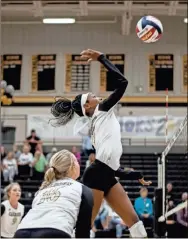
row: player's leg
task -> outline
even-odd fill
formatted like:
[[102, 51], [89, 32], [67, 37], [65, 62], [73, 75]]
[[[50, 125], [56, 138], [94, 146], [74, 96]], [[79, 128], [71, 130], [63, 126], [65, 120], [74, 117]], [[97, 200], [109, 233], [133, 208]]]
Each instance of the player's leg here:
[[92, 188], [93, 196], [94, 204], [92, 212], [92, 216], [91, 223], [93, 227], [94, 221], [98, 213], [101, 206], [102, 202], [104, 198], [104, 192], [99, 190], [93, 189]]
[[105, 172], [104, 175], [100, 172], [103, 172], [103, 169], [100, 163], [97, 160], [89, 166], [84, 172], [82, 179], [82, 183], [88, 187], [92, 189], [93, 195], [94, 204], [92, 212], [92, 220], [91, 222], [93, 227], [93, 225], [94, 221], [99, 211], [101, 205], [104, 198], [104, 189], [103, 191], [104, 185], [104, 180]]
[[139, 219], [135, 211], [129, 198], [127, 194], [124, 190], [122, 186], [118, 183], [116, 183], [109, 191], [105, 196], [106, 199], [109, 204], [116, 213], [121, 217], [124, 222], [129, 228], [130, 233], [133, 238], [135, 237], [139, 237], [142, 238], [147, 237], [147, 234], [143, 225], [143, 224]]

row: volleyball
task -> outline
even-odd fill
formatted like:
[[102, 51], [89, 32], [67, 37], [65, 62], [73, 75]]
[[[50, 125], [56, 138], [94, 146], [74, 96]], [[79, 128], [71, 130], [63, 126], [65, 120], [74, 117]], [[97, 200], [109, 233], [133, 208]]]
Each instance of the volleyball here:
[[163, 26], [160, 20], [152, 16], [143, 16], [138, 22], [136, 27], [136, 31], [138, 38], [140, 38], [143, 42], [148, 43], [153, 43], [157, 41], [161, 38], [163, 31]]

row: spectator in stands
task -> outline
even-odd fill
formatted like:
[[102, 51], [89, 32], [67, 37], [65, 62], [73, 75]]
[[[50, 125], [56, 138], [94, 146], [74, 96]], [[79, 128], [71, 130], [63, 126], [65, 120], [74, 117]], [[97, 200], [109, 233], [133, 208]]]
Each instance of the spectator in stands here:
[[75, 156], [76, 157], [79, 164], [81, 164], [81, 154], [80, 153], [77, 149], [77, 147], [73, 146], [72, 148], [72, 152]]
[[95, 154], [93, 153], [92, 152], [89, 156], [89, 158], [86, 162], [86, 167], [85, 168], [89, 167], [95, 160]]
[[15, 175], [18, 174], [17, 162], [15, 158], [14, 159], [14, 154], [13, 152], [9, 152], [5, 158], [3, 160], [3, 174], [4, 180], [5, 182], [10, 181], [8, 182], [13, 182]]
[[123, 221], [114, 211], [110, 210], [109, 217], [109, 229], [116, 229], [116, 238], [121, 238], [123, 233], [123, 231], [126, 227], [125, 223]]
[[35, 152], [38, 151], [40, 151], [43, 155], [43, 149], [42, 144], [37, 144], [35, 151]]
[[135, 210], [139, 217], [143, 222], [145, 226], [151, 226], [153, 223], [153, 209], [152, 200], [147, 197], [148, 195], [148, 191], [146, 187], [142, 187], [140, 191], [140, 197], [138, 197], [135, 201], [135, 205], [134, 203]]
[[90, 154], [94, 152], [94, 150], [91, 142], [91, 138], [88, 136], [84, 136], [83, 139], [82, 144], [82, 148], [84, 155], [84, 156], [88, 157]]
[[169, 182], [169, 184], [168, 182], [166, 188], [167, 186], [167, 194], [166, 196], [167, 200], [167, 204], [169, 201], [173, 201], [175, 205], [175, 197], [173, 188], [173, 184]]
[[1, 157], [1, 180], [3, 180], [3, 172], [2, 174], [3, 170], [3, 167], [2, 162], [5, 157], [6, 157], [6, 154], [4, 146], [1, 145], [0, 147]]
[[0, 149], [1, 151], [1, 160], [6, 157], [7, 153], [6, 155], [6, 151], [4, 147], [4, 146], [1, 145]]
[[21, 154], [21, 151], [19, 150], [17, 145], [15, 143], [13, 146], [13, 151], [15, 159], [18, 160]]
[[48, 163], [49, 163], [52, 156], [57, 152], [57, 148], [53, 147], [50, 153], [47, 154], [46, 159]]
[[33, 160], [33, 156], [32, 153], [28, 152], [30, 151], [30, 147], [28, 145], [24, 145], [23, 148], [23, 152], [20, 156], [18, 160], [18, 168], [19, 176], [30, 176], [31, 167], [30, 169], [30, 167]]
[[[171, 216], [167, 217], [166, 223], [167, 235], [168, 238], [177, 238], [176, 229], [177, 231], [176, 222], [176, 214], [172, 214]], [[172, 210], [175, 206], [173, 201], [169, 201], [167, 207], [167, 211], [168, 211]]]
[[[178, 229], [179, 234], [179, 238], [188, 238], [188, 209], [187, 207], [182, 209], [177, 212], [177, 219], [179, 230]], [[186, 202], [184, 201], [188, 200], [188, 196], [187, 192], [184, 192], [182, 195], [182, 202]]]
[[36, 180], [43, 180], [45, 171], [48, 164], [45, 157], [40, 151], [36, 151], [34, 157], [34, 161], [33, 159], [32, 165], [34, 168], [33, 174], [33, 178]]
[[41, 146], [42, 144], [42, 142], [40, 138], [36, 135], [36, 132], [33, 128], [31, 131], [31, 135], [26, 138], [25, 143], [28, 143], [30, 146], [31, 147], [30, 151], [34, 156], [36, 149], [37, 145]]

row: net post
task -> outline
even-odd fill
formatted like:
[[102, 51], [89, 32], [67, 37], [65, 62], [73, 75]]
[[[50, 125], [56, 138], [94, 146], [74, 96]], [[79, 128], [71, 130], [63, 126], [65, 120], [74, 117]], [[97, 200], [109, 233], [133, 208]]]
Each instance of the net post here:
[[166, 88], [166, 101], [165, 99], [166, 103], [166, 112], [165, 117], [166, 121], [165, 128], [165, 139], [167, 145], [168, 142], [168, 99], [169, 101], [168, 97], [169, 99], [168, 94], [168, 88]]
[[162, 211], [163, 215], [165, 214], [166, 210], [166, 158], [164, 154], [163, 153], [161, 159], [162, 169], [162, 173], [161, 177], [162, 185]]
[[159, 157], [157, 163], [158, 161], [158, 188], [162, 188], [162, 159], [163, 158]]

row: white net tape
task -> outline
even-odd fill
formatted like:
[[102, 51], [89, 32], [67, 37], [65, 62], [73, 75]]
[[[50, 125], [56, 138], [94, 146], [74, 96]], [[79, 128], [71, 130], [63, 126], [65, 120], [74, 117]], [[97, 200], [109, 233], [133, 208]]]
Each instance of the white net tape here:
[[187, 114], [185, 118], [183, 121], [182, 121], [179, 127], [175, 132], [172, 137], [169, 141], [164, 151], [163, 150], [161, 161], [158, 166], [158, 177], [159, 184], [157, 185], [163, 189], [163, 193], [162, 197], [163, 201], [162, 203], [163, 207], [163, 211], [162, 209], [163, 215], [161, 216], [165, 217], [165, 211], [166, 199], [165, 195], [166, 187], [165, 177], [166, 171], [166, 157], [168, 154], [170, 152], [177, 147], [181, 147], [181, 153], [183, 154], [187, 154], [187, 147], [188, 149], [187, 142], [187, 137], [188, 139], [187, 132]]
[[177, 129], [168, 143], [167, 147], [165, 149], [162, 154], [164, 158], [165, 156], [166, 158], [166, 156], [170, 151], [171, 150], [173, 145], [175, 144], [179, 146], [182, 146], [186, 151], [187, 147], [187, 115], [180, 125], [178, 129]]

